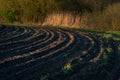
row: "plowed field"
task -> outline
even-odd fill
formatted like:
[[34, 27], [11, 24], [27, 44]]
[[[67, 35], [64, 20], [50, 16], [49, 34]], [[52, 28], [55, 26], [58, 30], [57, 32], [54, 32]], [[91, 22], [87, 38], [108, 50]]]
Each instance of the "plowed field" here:
[[0, 80], [69, 80], [118, 80], [120, 76], [119, 65], [119, 63], [117, 67], [114, 65], [116, 65], [117, 57], [116, 59], [117, 54], [116, 53], [118, 49], [118, 46], [116, 42], [112, 39], [106, 39], [101, 36], [103, 35], [84, 32], [59, 28], [39, 27], [41, 28], [29, 27], [23, 27], [7, 26], [1, 25], [0, 28]]

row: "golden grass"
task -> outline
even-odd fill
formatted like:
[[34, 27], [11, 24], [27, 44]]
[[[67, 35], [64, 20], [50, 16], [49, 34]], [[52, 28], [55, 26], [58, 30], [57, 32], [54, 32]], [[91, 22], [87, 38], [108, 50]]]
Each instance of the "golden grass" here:
[[57, 13], [53, 13], [48, 15], [45, 19], [42, 25], [44, 26], [45, 25], [60, 26], [64, 26], [69, 27], [67, 26], [71, 27], [75, 27], [73, 28], [80, 27], [81, 19], [82, 18], [78, 15], [75, 15], [71, 13], [65, 12], [59, 12]]

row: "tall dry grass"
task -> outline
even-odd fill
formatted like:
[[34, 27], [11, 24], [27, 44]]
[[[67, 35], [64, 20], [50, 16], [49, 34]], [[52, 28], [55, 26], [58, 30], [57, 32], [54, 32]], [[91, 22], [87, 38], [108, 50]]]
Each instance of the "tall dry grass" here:
[[80, 27], [81, 23], [81, 19], [80, 15], [77, 14], [76, 16], [74, 13], [64, 12], [57, 12], [55, 13], [49, 14], [45, 19], [42, 25], [47, 25], [58, 26], [71, 27], [76, 27], [74, 28]]

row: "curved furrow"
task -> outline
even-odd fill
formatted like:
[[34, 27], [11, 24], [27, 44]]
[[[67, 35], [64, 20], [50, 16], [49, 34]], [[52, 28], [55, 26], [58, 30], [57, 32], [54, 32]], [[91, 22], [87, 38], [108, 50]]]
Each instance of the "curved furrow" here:
[[17, 27], [11, 26], [7, 28], [6, 31], [4, 31], [1, 35], [3, 40], [7, 38], [9, 38], [13, 36], [14, 34], [15, 36], [17, 32], [18, 33], [19, 28]]
[[7, 28], [9, 27], [2, 25], [1, 28], [0, 32], [0, 36], [2, 36], [2, 35], [6, 30], [7, 32]]
[[[85, 50], [88, 49], [91, 44], [90, 43], [86, 43], [86, 41], [90, 42], [87, 40], [88, 39], [83, 36], [76, 33], [74, 33], [74, 35], [75, 39], [73, 43], [69, 48], [69, 49], [66, 50], [66, 52], [62, 52], [65, 54], [60, 55], [57, 57], [53, 58], [53, 60], [57, 59], [59, 57], [62, 57], [66, 59], [62, 61], [64, 61], [70, 59], [70, 58], [75, 57], [81, 55], [81, 54], [83, 51], [81, 50]], [[59, 60], [57, 60], [57, 61], [58, 61]]]
[[96, 60], [94, 59], [98, 60], [94, 57], [98, 56], [99, 53], [101, 53], [102, 55], [103, 49], [101, 48], [101, 44], [100, 40], [93, 35], [91, 34], [88, 35], [93, 39], [94, 43], [95, 44], [91, 47], [92, 48], [87, 51], [87, 55], [84, 59], [84, 61], [89, 61], [93, 59]]
[[11, 40], [15, 40], [13, 39], [21, 36], [22, 36], [26, 33], [28, 33], [28, 29], [25, 28], [27, 27], [21, 28], [20, 26], [18, 33], [19, 34], [15, 34], [11, 37], [8, 37], [0, 41], [0, 45], [2, 43], [9, 42]]
[[[4, 46], [8, 46], [9, 47], [4, 47], [5, 49], [4, 51], [4, 49], [2, 50], [3, 52], [7, 50], [11, 50], [11, 49], [23, 46], [27, 44], [29, 42], [35, 37], [39, 36], [40, 34], [38, 30], [37, 32], [33, 30], [33, 31], [30, 36], [29, 34], [26, 38], [15, 41], [11, 41], [4, 43], [0, 45], [1, 46], [3, 47]], [[16, 46], [17, 43], [18, 46]], [[39, 35], [38, 36], [38, 34], [39, 34]], [[22, 46], [20, 46], [20, 45], [21, 45]]]
[[[36, 45], [35, 46], [30, 46], [25, 49], [28, 49], [28, 48], [31, 49], [31, 47], [33, 48], [33, 47], [35, 47], [35, 50], [32, 50], [32, 51], [27, 50], [28, 52], [22, 53], [22, 54], [19, 54], [14, 56], [10, 56], [11, 57], [5, 58], [5, 60], [1, 60], [0, 63], [3, 63], [7, 61], [9, 61], [15, 59], [15, 58], [21, 58], [21, 57], [28, 56], [28, 55], [31, 55], [36, 53], [40, 51], [44, 51], [44, 50], [47, 50], [52, 44], [55, 44], [55, 41], [59, 38], [59, 36], [57, 37], [58, 34], [55, 35], [55, 33], [52, 33], [52, 37], [50, 39], [47, 39], [47, 41], [45, 41], [37, 45], [39, 47], [36, 49]], [[45, 46], [46, 43], [47, 42], [47, 45]], [[56, 36], [56, 39], [54, 38]], [[48, 45], [48, 42], [49, 42], [49, 45]], [[16, 57], [16, 56], [18, 56], [18, 57]], [[44, 45], [42, 46], [42, 45]], [[48, 41], [49, 40], [49, 41]], [[51, 41], [50, 40], [51, 40]], [[50, 42], [49, 41], [50, 41]], [[44, 44], [45, 43], [45, 44]], [[20, 56], [21, 56], [21, 57]], [[14, 57], [15, 57], [15, 58]]]
[[[67, 53], [68, 57], [67, 61], [73, 61], [75, 59], [82, 59], [83, 60], [88, 54], [89, 56], [88, 51], [92, 49], [95, 43], [95, 42], [88, 34], [81, 32], [82, 33], [77, 32], [79, 33], [74, 34], [79, 36], [76, 37], [80, 37], [79, 41], [80, 39], [80, 43], [77, 43], [75, 47], [76, 48], [71, 49], [69, 53], [68, 54]], [[79, 49], [76, 49], [77, 48]], [[75, 54], [72, 54], [73, 53]]]
[[[41, 59], [49, 56], [50, 55], [51, 55], [58, 52], [59, 51], [64, 50], [64, 48], [68, 47], [71, 43], [73, 40], [69, 41], [69, 42], [66, 46], [54, 51], [54, 52], [51, 53], [42, 57], [37, 58], [36, 60], [41, 58]], [[71, 35], [71, 37], [72, 37], [72, 36]]]
[[4, 40], [4, 36], [6, 36], [12, 32], [13, 31], [17, 29], [14, 27], [9, 27], [5, 29], [7, 30], [3, 32], [2, 31], [1, 35]]
[[[78, 60], [82, 60], [89, 54], [87, 52], [93, 48], [91, 47], [93, 47], [95, 42], [94, 41], [91, 37], [88, 36], [88, 34], [82, 32], [80, 33], [78, 32], [74, 35], [77, 35], [78, 39], [80, 42], [75, 45], [74, 48], [72, 48], [68, 53], [66, 57], [65, 55], [65, 60], [63, 61], [67, 61], [64, 63], [69, 62], [71, 62], [78, 59]], [[77, 50], [77, 48], [78, 48], [78, 49]]]
[[[8, 45], [12, 45], [18, 43], [18, 42], [25, 42], [25, 41], [30, 40], [38, 34], [39, 34], [39, 31], [38, 30], [34, 30], [33, 28], [34, 32], [32, 33], [34, 35], [30, 36], [24, 39], [21, 39], [22, 40], [14, 41], [14, 42], [8, 41], [9, 42], [3, 43], [3, 44], [0, 44], [0, 46], [8, 46]], [[35, 32], [36, 31], [36, 32]]]
[[[21, 50], [22, 48], [26, 48], [30, 46], [33, 46], [33, 45], [39, 44], [41, 41], [44, 41], [48, 39], [49, 35], [50, 34], [49, 31], [46, 31], [46, 30], [41, 30], [40, 32], [37, 32], [35, 34], [30, 37], [28, 37], [27, 39], [24, 39], [24, 40], [14, 41], [14, 42], [12, 42], [13, 43], [9, 42], [5, 44], [10, 44], [11, 43], [11, 44], [15, 44], [16, 43], [17, 44], [19, 42], [20, 43], [20, 42], [23, 42], [23, 43], [25, 42], [29, 44], [23, 45], [23, 46], [14, 47], [8, 50], [2, 50], [2, 51], [0, 51], [0, 53], [7, 53], [8, 52], [10, 53], [10, 52], [13, 52], [18, 50]], [[42, 32], [42, 31], [44, 31]], [[42, 33], [41, 32], [42, 32]], [[44, 33], [43, 33], [44, 32]], [[47, 36], [46, 35], [47, 35]]]
[[[2, 40], [5, 40], [7, 38], [13, 37], [15, 35], [21, 31], [19, 30], [20, 28], [17, 27], [14, 27], [14, 26], [8, 27], [6, 28], [6, 31], [5, 31], [1, 34], [3, 36], [3, 38], [2, 37], [0, 41]], [[11, 30], [11, 31], [10, 30]], [[10, 32], [9, 32], [10, 31]]]
[[[41, 48], [49, 44], [54, 41], [54, 38], [56, 41], [57, 37], [55, 38], [54, 36], [55, 36], [55, 34], [56, 34], [56, 36], [57, 36], [57, 33], [54, 33], [54, 32], [50, 31], [50, 34], [49, 37], [44, 38], [39, 41], [38, 43], [35, 42], [33, 44], [31, 43], [31, 45], [26, 46], [22, 48], [14, 51], [14, 52], [11, 52], [11, 53], [9, 52], [9, 53], [5, 53], [1, 56], [1, 59], [2, 59], [2, 56], [4, 56], [4, 58], [8, 56], [6, 56], [8, 54], [9, 55], [9, 57], [16, 56], [16, 53], [17, 55], [21, 55], [25, 53], [28, 53], [36, 50], [38, 49]], [[4, 55], [5, 54], [5, 56]], [[10, 53], [10, 54], [9, 54]]]
[[10, 38], [17, 35], [18, 34], [23, 33], [19, 30], [21, 29], [17, 27], [14, 27], [17, 29], [11, 32], [8, 33], [10, 34], [4, 35], [3, 34], [4, 38], [4, 39], [2, 37], [2, 40], [7, 39], [5, 38]]
[[97, 62], [100, 58], [104, 52], [103, 43], [102, 39], [97, 37], [96, 38], [98, 41], [99, 45], [99, 49], [100, 49], [97, 56], [95, 56], [92, 60], [95, 62]]
[[21, 30], [20, 32], [20, 28], [16, 27], [15, 26], [15, 30], [10, 32], [9, 33], [7, 36], [7, 38], [12, 37], [15, 35], [20, 34]]
[[31, 36], [34, 32], [35, 31], [31, 28], [26, 29], [28, 28], [27, 27], [25, 28], [20, 28], [24, 31], [20, 34], [19, 32], [17, 35], [10, 37], [6, 37], [8, 38], [3, 41], [4, 43], [4, 41], [7, 42], [13, 41], [13, 42], [21, 39], [25, 39], [26, 37]]
[[[51, 73], [56, 71], [53, 70], [57, 70], [64, 66], [64, 64], [68, 63], [67, 62], [72, 60], [73, 59], [79, 58], [78, 59], [82, 58], [77, 55], [75, 58], [75, 55], [74, 55], [71, 57], [67, 56], [68, 57], [64, 57], [60, 55], [56, 58], [56, 57], [52, 59], [50, 59], [48, 63], [41, 64], [44, 66], [42, 67], [36, 67], [36, 70], [33, 71], [32, 69], [25, 73], [26, 74], [28, 75], [22, 79], [25, 79], [23, 80], [34, 79], [39, 79], [39, 76], [41, 76], [36, 74], [40, 73], [42, 74], [45, 73], [45, 72], [51, 74], [49, 73], [53, 74]], [[85, 49], [89, 50], [93, 49], [91, 48], [94, 47], [95, 43], [94, 39], [90, 38], [92, 37], [87, 36], [88, 40], [92, 43], [88, 45], [90, 46], [87, 48], [86, 47], [88, 44], [85, 43], [81, 45], [85, 46], [83, 50]], [[32, 72], [28, 72], [32, 70], [33, 75], [29, 77], [29, 76], [31, 73]], [[73, 53], [74, 52], [73, 54], [76, 54], [77, 53], [74, 49]], [[51, 65], [52, 68], [47, 67], [48, 66]], [[43, 71], [44, 72], [43, 73], [40, 72], [42, 72], [41, 70], [43, 70]], [[84, 39], [83, 43], [85, 41]], [[20, 76], [18, 75], [17, 75], [18, 77]], [[88, 58], [87, 54], [86, 55]], [[79, 47], [78, 45], [77, 47]], [[71, 56], [71, 54], [69, 55]], [[47, 68], [46, 70], [46, 66]], [[37, 77], [34, 77], [35, 76]]]
[[[1, 61], [0, 62], [0, 63], [4, 63], [4, 61], [7, 62], [5, 61], [10, 61], [14, 59], [17, 59], [27, 57], [32, 55], [37, 54], [44, 51], [48, 50], [55, 47], [57, 45], [55, 44], [60, 44], [61, 42], [58, 43], [58, 42], [61, 38], [61, 35], [56, 41], [52, 42], [48, 45], [44, 47], [38, 49], [34, 51], [29, 53], [25, 53], [22, 55], [15, 56], [6, 58], [5, 60]], [[60, 35], [60, 34], [59, 33], [59, 35]]]
[[[13, 42], [16, 41], [23, 39], [24, 39], [33, 35], [34, 31], [31, 29], [27, 29], [30, 30], [25, 33], [25, 34], [18, 37], [13, 38], [9, 39], [9, 41]], [[0, 49], [4, 50], [8, 49], [12, 47], [22, 46], [23, 44], [27, 44], [25, 43], [22, 44], [14, 45], [2, 46], [1, 44]], [[6, 42], [5, 40], [6, 44], [8, 41], [8, 39]], [[32, 34], [31, 35], [31, 33], [32, 33]], [[4, 45], [4, 42], [3, 43]]]
[[83, 54], [74, 58], [73, 56], [72, 60], [69, 61], [79, 60], [80, 59], [85, 62], [88, 62], [92, 60], [94, 62], [98, 62], [96, 61], [100, 60], [100, 58], [102, 55], [104, 51], [103, 45], [103, 41], [101, 40], [97, 37], [97, 38], [94, 36], [90, 34], [82, 33], [81, 34], [87, 38], [89, 38], [87, 39], [91, 42], [91, 46], [89, 46], [89, 48], [85, 50], [83, 50], [81, 54]]
[[[92, 41], [94, 40], [94, 44], [93, 47], [92, 47], [89, 49], [87, 54], [90, 54], [90, 55], [86, 57], [85, 61], [86, 60], [89, 61], [92, 60], [93, 62], [97, 62], [100, 58], [102, 56], [104, 50], [104, 48], [103, 48], [103, 42], [101, 38], [98, 37], [96, 37], [96, 35], [90, 34], [89, 36], [90, 36], [91, 39], [94, 39]], [[80, 68], [80, 70], [77, 71], [72, 77], [79, 76], [81, 74], [81, 72], [79, 72], [82, 69], [82, 67]], [[79, 60], [79, 58], [73, 58], [73, 60], [71, 62], [75, 60]], [[94, 50], [96, 50], [96, 48], [97, 48], [98, 51], [97, 52], [94, 52]], [[78, 63], [74, 63], [74, 65]], [[99, 47], [96, 47], [96, 45]], [[92, 57], [91, 59], [90, 57]], [[93, 49], [95, 49], [93, 50]], [[98, 45], [99, 44], [99, 45]], [[91, 53], [92, 53], [92, 54]], [[88, 58], [89, 58], [89, 59]], [[84, 68], [84, 67], [83, 68]]]
[[[57, 54], [60, 54], [58, 56], [56, 56], [55, 57], [52, 55], [52, 57], [50, 57], [50, 59], [47, 60], [47, 62], [45, 61], [44, 62], [42, 60], [43, 64], [42, 65], [45, 64], [47, 66], [50, 66], [46, 64], [51, 64], [53, 66], [54, 65], [54, 68], [53, 69], [55, 69], [55, 67], [61, 67], [61, 65], [65, 64], [65, 62], [67, 62], [66, 58], [68, 58], [68, 57], [64, 57], [64, 55], [65, 53], [64, 53], [65, 51], [62, 51], [63, 53], [62, 53], [61, 52], [59, 53], [58, 51]], [[38, 70], [39, 70], [40, 68], [44, 70], [44, 68], [40, 66], [40, 64], [37, 65], [37, 66], [34, 67]], [[27, 74], [31, 73], [29, 71], [31, 71], [30, 69]], [[18, 75], [21, 71], [16, 74]], [[46, 69], [47, 71], [49, 71], [48, 69], [50, 68]], [[38, 73], [35, 70], [34, 72]], [[30, 79], [27, 77], [27, 80]], [[41, 73], [42, 71], [38, 72]], [[29, 65], [30, 67], [31, 65]], [[33, 75], [34, 77], [35, 75]], [[75, 41], [72, 41], [75, 42]], [[57, 66], [57, 65], [59, 65]], [[82, 38], [82, 37], [81, 37]], [[79, 40], [78, 41], [79, 41]], [[75, 46], [74, 47], [75, 47]], [[71, 48], [71, 47], [70, 47]], [[65, 49], [64, 49], [65, 50]], [[68, 50], [68, 49], [67, 49]], [[67, 53], [66, 53], [67, 54]], [[49, 55], [49, 54], [48, 54]], [[52, 58], [53, 57], [53, 58]], [[53, 63], [53, 64], [52, 64]], [[56, 65], [56, 66], [55, 65]], [[53, 70], [52, 70], [53, 71]], [[33, 71], [32, 71], [33, 72]], [[44, 71], [45, 72], [45, 71]]]

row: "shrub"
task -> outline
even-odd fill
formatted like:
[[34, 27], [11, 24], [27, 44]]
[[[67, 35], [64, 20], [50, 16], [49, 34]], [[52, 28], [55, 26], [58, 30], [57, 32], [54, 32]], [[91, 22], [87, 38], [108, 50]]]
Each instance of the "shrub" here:
[[16, 11], [14, 10], [4, 10], [2, 13], [3, 18], [8, 22], [12, 22], [11, 23], [15, 21], [16, 19]]
[[47, 75], [43, 75], [45, 76], [41, 76], [40, 80], [48, 80], [48, 79]]
[[106, 9], [101, 12], [87, 13], [86, 13], [82, 16], [83, 18], [82, 17], [82, 22], [84, 22], [84, 27], [87, 28], [101, 30], [118, 30], [119, 32], [120, 28], [120, 22], [119, 24], [120, 20], [119, 17], [120, 19], [120, 12], [119, 14], [120, 10], [119, 6], [120, 8], [120, 3], [116, 3], [112, 5], [109, 5]]
[[114, 30], [120, 30], [120, 3], [116, 3], [116, 4], [111, 5], [103, 12], [102, 17], [103, 20], [105, 25], [108, 25], [108, 27]]

